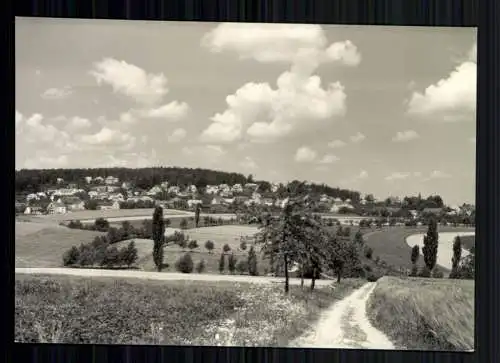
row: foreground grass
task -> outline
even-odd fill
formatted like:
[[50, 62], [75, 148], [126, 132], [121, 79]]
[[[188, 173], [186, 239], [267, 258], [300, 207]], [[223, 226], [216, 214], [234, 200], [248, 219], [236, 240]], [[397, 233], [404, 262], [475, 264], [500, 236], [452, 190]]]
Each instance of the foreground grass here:
[[474, 282], [466, 280], [430, 279], [384, 277], [378, 281], [377, 285], [367, 305], [367, 311], [374, 326], [385, 332], [400, 348], [426, 350], [455, 350], [462, 351], [474, 349]]
[[312, 293], [293, 286], [289, 297], [284, 297], [281, 285], [263, 286], [248, 284], [194, 282], [190, 281], [167, 282], [136, 280], [128, 281], [102, 278], [89, 280], [83, 278], [31, 276], [17, 275], [16, 280], [15, 317], [15, 340], [22, 342], [83, 343], [108, 344], [184, 344], [207, 345], [284, 346], [292, 339], [300, 335], [319, 317], [319, 312], [364, 283], [359, 280], [346, 280], [333, 287], [318, 289]]

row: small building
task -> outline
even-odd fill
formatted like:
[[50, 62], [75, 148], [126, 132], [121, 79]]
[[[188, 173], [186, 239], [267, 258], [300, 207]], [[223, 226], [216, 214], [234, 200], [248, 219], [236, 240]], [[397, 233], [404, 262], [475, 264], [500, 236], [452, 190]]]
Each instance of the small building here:
[[105, 184], [110, 185], [115, 185], [119, 183], [119, 178], [111, 176], [108, 176], [105, 180]]
[[116, 210], [120, 209], [120, 203], [117, 201], [111, 202], [113, 201], [101, 201], [103, 202], [99, 203], [98, 209], [101, 210]]
[[187, 199], [187, 204], [189, 208], [193, 208], [197, 205], [201, 205], [202, 203], [202, 201], [201, 200], [193, 199], [189, 199], [188, 201]]
[[243, 188], [241, 184], [234, 184], [231, 188], [232, 192], [235, 193], [239, 193], [243, 192]]
[[69, 211], [75, 211], [84, 210], [85, 208], [85, 204], [80, 198], [74, 197], [66, 197], [68, 198], [63, 198], [58, 200], [57, 202], [59, 203], [63, 203]]
[[224, 199], [218, 196], [216, 196], [211, 200], [210, 204], [213, 205], [218, 205], [222, 204], [223, 200]]
[[29, 206], [24, 210], [24, 214], [29, 215], [39, 215], [43, 214], [43, 209], [39, 206]]
[[84, 177], [85, 182], [88, 184], [90, 184], [92, 182], [93, 178], [91, 176], [88, 176]]
[[64, 214], [68, 212], [67, 206], [63, 203], [59, 201], [55, 201], [57, 202], [52, 202], [48, 205], [47, 209], [47, 213], [50, 214]]

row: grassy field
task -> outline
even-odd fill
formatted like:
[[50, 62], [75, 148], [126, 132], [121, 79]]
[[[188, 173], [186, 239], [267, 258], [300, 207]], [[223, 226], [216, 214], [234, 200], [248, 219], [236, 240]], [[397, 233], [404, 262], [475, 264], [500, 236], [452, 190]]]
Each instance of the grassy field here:
[[172, 344], [262, 346], [286, 346], [288, 342], [300, 335], [317, 320], [321, 311], [363, 284], [362, 280], [344, 280], [340, 284], [310, 292], [297, 286], [292, 286], [290, 296], [284, 298], [281, 286], [261, 286], [250, 284], [191, 282], [160, 282], [145, 280], [129, 281], [102, 278], [87, 280], [81, 278], [30, 276], [17, 275], [15, 287], [15, 340], [21, 342], [83, 343], [108, 344]]
[[465, 280], [429, 279], [384, 277], [378, 281], [377, 285], [367, 305], [367, 310], [373, 325], [385, 332], [401, 348], [427, 350], [472, 350], [474, 343], [474, 281]]
[[[183, 249], [176, 245], [169, 245], [164, 248], [164, 261], [167, 266], [163, 271], [175, 271], [175, 261], [180, 257], [187, 252], [191, 253], [195, 265], [202, 259], [206, 262], [206, 268], [205, 273], [219, 273], [218, 267], [220, 254], [225, 243], [231, 247], [232, 252], [238, 260], [247, 260], [249, 245], [246, 250], [240, 250], [240, 236], [249, 236], [253, 234], [258, 230], [254, 227], [248, 226], [216, 226], [214, 227], [203, 227], [195, 229], [186, 230], [185, 233], [191, 240], [197, 240], [199, 247], [191, 251], [189, 248]], [[152, 240], [134, 239], [138, 252], [139, 258], [137, 263], [138, 267], [147, 271], [153, 271], [155, 268], [152, 258]], [[261, 274], [265, 273], [265, 268], [268, 264], [262, 260], [259, 247], [257, 247], [258, 268]], [[207, 240], [213, 241], [215, 247], [211, 254], [204, 246]], [[117, 244], [118, 248], [126, 245], [130, 241], [122, 241]]]
[[[49, 220], [56, 221], [61, 222], [59, 221], [79, 220], [94, 219], [102, 217], [102, 218], [125, 217], [148, 216], [152, 216], [154, 209], [150, 208], [144, 209], [130, 209], [108, 210], [88, 210], [78, 211], [70, 213], [64, 214], [53, 214], [37, 216], [32, 218]], [[163, 209], [164, 215], [173, 214], [181, 214], [188, 213], [184, 211]]]
[[[405, 239], [412, 234], [426, 233], [428, 228], [424, 227], [409, 228], [407, 227], [391, 227], [379, 231], [369, 232], [364, 235], [366, 245], [374, 249], [373, 256], [374, 258], [378, 257], [389, 264], [398, 268], [401, 267], [408, 269], [412, 267], [410, 258], [411, 254], [411, 247], [406, 243]], [[439, 227], [439, 232], [460, 232], [464, 231], [469, 232], [473, 229], [467, 228]], [[423, 264], [423, 258], [420, 258], [418, 263]]]
[[16, 222], [15, 231], [15, 267], [60, 267], [62, 264], [62, 253], [72, 246], [78, 246], [82, 243], [89, 243], [95, 238], [93, 237], [104, 234], [100, 232], [71, 229], [61, 226], [50, 224], [23, 222]]

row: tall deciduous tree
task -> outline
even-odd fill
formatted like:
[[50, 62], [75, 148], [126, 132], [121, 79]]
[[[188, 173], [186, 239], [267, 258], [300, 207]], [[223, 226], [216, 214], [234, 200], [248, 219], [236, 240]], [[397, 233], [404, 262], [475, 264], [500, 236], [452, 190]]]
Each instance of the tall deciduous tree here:
[[196, 204], [195, 215], [195, 225], [197, 229], [198, 227], [200, 218], [200, 214], [201, 208], [200, 204]]
[[459, 265], [460, 263], [462, 252], [462, 245], [461, 240], [459, 236], [456, 236], [454, 240], [453, 247], [452, 265], [452, 269], [449, 276], [451, 278], [457, 278]]
[[153, 250], [153, 259], [156, 267], [159, 272], [163, 268], [164, 249], [164, 240], [165, 228], [163, 216], [163, 208], [159, 206], [155, 208], [153, 215], [152, 228]]
[[423, 252], [425, 265], [429, 271], [432, 271], [436, 265], [439, 239], [436, 220], [433, 218], [429, 221], [427, 234], [424, 237], [422, 252]]

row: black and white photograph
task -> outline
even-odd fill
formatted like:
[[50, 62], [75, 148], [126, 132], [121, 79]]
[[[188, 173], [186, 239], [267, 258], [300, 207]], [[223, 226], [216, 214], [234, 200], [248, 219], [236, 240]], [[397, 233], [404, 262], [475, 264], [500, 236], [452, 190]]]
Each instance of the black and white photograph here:
[[22, 343], [230, 346], [456, 351], [474, 351], [476, 88], [476, 28], [460, 28], [97, 20], [91, 19], [15, 18], [15, 341]]

